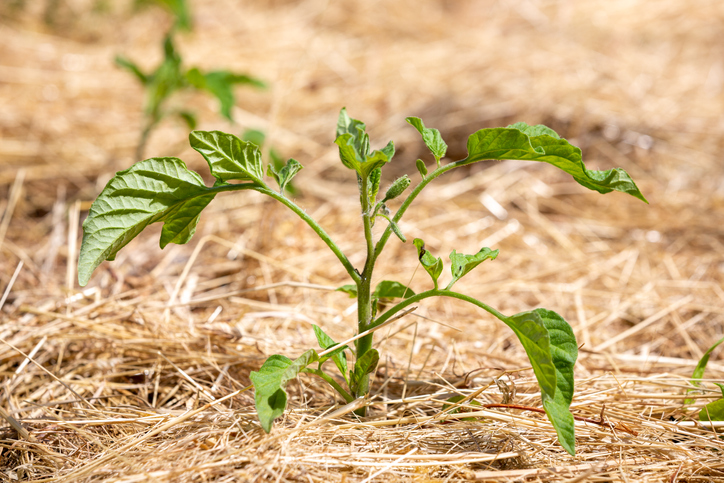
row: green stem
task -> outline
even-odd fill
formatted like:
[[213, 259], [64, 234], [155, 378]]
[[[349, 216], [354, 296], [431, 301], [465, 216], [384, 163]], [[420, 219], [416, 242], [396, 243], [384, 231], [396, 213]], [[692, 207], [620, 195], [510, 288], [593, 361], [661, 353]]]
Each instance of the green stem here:
[[345, 399], [346, 403], [351, 403], [355, 398], [342, 388], [339, 383], [326, 373], [319, 369], [307, 368], [303, 368], [301, 372], [312, 374], [317, 376], [321, 378], [330, 385]]
[[392, 307], [378, 317], [370, 324], [370, 328], [378, 327], [387, 321], [397, 313], [409, 306], [424, 299], [436, 296], [442, 296], [454, 298], [468, 302], [479, 307], [493, 315], [497, 318], [504, 321], [509, 318], [493, 308], [474, 298], [463, 294], [448, 290], [434, 289], [419, 293], [406, 299]]
[[[367, 254], [366, 262], [359, 281], [357, 282], [358, 290], [358, 333], [362, 333], [368, 329], [372, 321], [372, 309], [371, 282], [375, 263], [371, 213], [369, 195], [369, 179], [361, 179], [360, 186], [360, 200], [363, 218], [364, 233], [366, 242]], [[356, 355], [357, 361], [372, 348], [374, 333], [356, 340]], [[369, 374], [365, 374], [360, 380], [354, 391], [356, 397], [365, 396], [369, 391]], [[356, 414], [362, 416], [366, 415], [366, 406], [357, 410]]]

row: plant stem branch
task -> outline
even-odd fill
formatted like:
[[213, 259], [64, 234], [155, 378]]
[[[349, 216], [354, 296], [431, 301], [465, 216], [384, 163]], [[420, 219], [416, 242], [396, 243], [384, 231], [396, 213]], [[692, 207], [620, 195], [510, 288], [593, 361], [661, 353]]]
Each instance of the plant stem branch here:
[[312, 374], [317, 376], [321, 378], [330, 385], [344, 398], [346, 403], [351, 403], [355, 398], [342, 388], [339, 383], [330, 376], [324, 372], [320, 369], [314, 369], [307, 367], [302, 370], [301, 372]]

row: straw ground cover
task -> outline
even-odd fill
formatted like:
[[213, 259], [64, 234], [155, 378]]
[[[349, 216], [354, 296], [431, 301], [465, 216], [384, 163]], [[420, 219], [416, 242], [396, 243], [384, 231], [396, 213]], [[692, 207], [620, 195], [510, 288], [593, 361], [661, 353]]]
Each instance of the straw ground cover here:
[[[72, 285], [80, 224], [91, 201], [114, 172], [130, 166], [141, 120], [141, 90], [111, 63], [119, 51], [153, 65], [166, 14], [155, 9], [131, 16], [122, 2], [103, 12], [80, 0], [57, 7], [52, 26], [44, 22], [43, 2], [2, 11], [0, 73], [0, 241], [0, 288], [3, 292], [0, 361], [4, 418], [1, 431], [0, 476], [3, 480], [224, 481], [263, 479], [278, 481], [467, 480], [715, 481], [723, 479], [721, 426], [705, 427], [694, 421], [699, 408], [718, 397], [716, 385], [704, 383], [704, 391], [687, 395], [688, 379], [702, 353], [723, 334], [724, 174], [720, 160], [723, 69], [715, 41], [720, 37], [724, 8], [713, 2], [640, 4], [628, 2], [386, 2], [346, 2], [344, 7], [317, 2], [193, 2], [197, 32], [178, 44], [192, 65], [250, 72], [270, 82], [268, 93], [238, 91], [237, 127], [220, 123], [205, 99], [188, 95], [205, 129], [263, 128], [277, 148], [305, 163], [299, 178], [311, 180], [297, 199], [348, 251], [359, 245], [357, 211], [349, 200], [328, 127], [343, 104], [374, 128], [372, 139], [394, 139], [410, 150], [395, 160], [409, 171], [424, 148], [403, 121], [406, 114], [420, 115], [462, 152], [463, 133], [515, 121], [546, 122], [584, 149], [584, 160], [595, 170], [622, 165], [639, 183], [652, 205], [633, 204], [622, 195], [593, 196], [548, 170], [503, 161], [451, 177], [416, 207], [425, 215], [402, 229], [443, 253], [486, 245], [500, 249], [508, 264], [491, 263], [465, 291], [482, 294], [503, 311], [513, 313], [544, 305], [570, 321], [582, 346], [576, 370], [577, 457], [570, 457], [555, 443], [555, 432], [540, 413], [501, 405], [540, 408], [540, 396], [523, 352], [503, 325], [454, 301], [424, 306], [377, 334], [387, 354], [374, 376], [369, 415], [361, 421], [330, 392], [303, 377], [289, 385], [291, 404], [272, 436], [264, 435], [254, 414], [248, 376], [269, 354], [301, 352], [315, 343], [309, 324], [321, 325], [335, 340], [345, 340], [355, 311], [346, 295], [333, 292], [345, 275], [298, 220], [259, 197], [221, 197], [212, 203], [193, 244], [159, 251], [155, 235], [139, 238], [112, 264], [102, 266], [85, 292]], [[147, 152], [177, 155], [202, 168], [203, 160], [186, 149], [186, 128], [169, 123], [152, 136]], [[418, 262], [412, 244], [397, 244], [388, 256], [400, 269], [383, 275], [403, 280]], [[467, 414], [443, 414], [444, 399], [453, 395], [474, 396]], [[724, 378], [720, 352], [715, 352], [704, 377], [714, 382]], [[419, 270], [410, 286], [426, 284]], [[356, 265], [364, 255], [351, 252]]]

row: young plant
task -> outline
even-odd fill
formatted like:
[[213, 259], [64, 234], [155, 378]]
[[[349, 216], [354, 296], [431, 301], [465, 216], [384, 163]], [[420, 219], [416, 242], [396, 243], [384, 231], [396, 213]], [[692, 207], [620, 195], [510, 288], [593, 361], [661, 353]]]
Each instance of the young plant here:
[[[709, 403], [702, 408], [699, 413], [699, 420], [704, 421], [724, 421], [724, 383], [713, 383], [718, 386], [722, 393], [722, 398]], [[691, 382], [694, 386], [699, 387], [708, 363], [710, 357], [712, 353], [718, 346], [724, 342], [724, 336], [709, 348], [703, 355], [696, 367], [693, 373]], [[691, 398], [685, 400], [685, 405], [693, 404], [695, 400]]]
[[136, 159], [142, 159], [145, 146], [152, 131], [166, 116], [178, 116], [193, 130], [197, 124], [194, 113], [188, 110], [168, 108], [167, 104], [173, 94], [183, 90], [194, 89], [208, 92], [218, 99], [222, 116], [233, 122], [231, 111], [235, 101], [233, 89], [234, 85], [249, 85], [259, 88], [267, 87], [264, 82], [248, 75], [238, 74], [223, 70], [219, 71], [203, 72], [199, 68], [182, 69], [182, 58], [173, 45], [173, 30], [164, 38], [164, 58], [160, 65], [150, 74], [145, 74], [133, 61], [121, 56], [116, 57], [116, 64], [128, 70], [139, 80], [146, 90], [145, 113], [145, 122], [136, 151]]
[[[433, 288], [417, 293], [397, 281], [381, 281], [373, 290], [372, 283], [376, 263], [392, 234], [405, 242], [399, 223], [413, 202], [430, 183], [451, 170], [483, 160], [529, 160], [549, 163], [572, 175], [581, 185], [601, 193], [621, 191], [647, 201], [624, 170], [593, 171], [585, 168], [579, 150], [546, 126], [519, 123], [503, 128], [483, 129], [472, 134], [467, 141], [468, 156], [461, 160], [442, 164], [447, 147], [438, 130], [426, 128], [420, 119], [411, 117], [406, 120], [417, 129], [436, 160], [430, 171], [420, 159], [416, 165], [422, 177], [393, 214], [387, 202], [403, 195], [411, 185], [411, 179], [406, 175], [398, 179], [379, 197], [381, 170], [391, 160], [395, 151], [392, 141], [380, 150], [371, 150], [364, 123], [350, 118], [342, 108], [337, 125], [336, 139], [342, 164], [353, 171], [358, 183], [366, 253], [365, 266], [355, 267], [322, 227], [301, 208], [285, 196], [285, 188], [302, 166], [292, 158], [280, 169], [263, 165], [258, 147], [235, 136], [217, 131], [192, 131], [189, 144], [205, 158], [216, 181], [212, 187], [206, 187], [198, 174], [187, 169], [183, 161], [176, 158], [151, 158], [136, 164], [112, 178], [91, 208], [85, 223], [78, 270], [80, 285], [86, 285], [96, 267], [104, 260], [113, 260], [117, 252], [151, 223], [163, 222], [160, 245], [188, 242], [195, 230], [201, 212], [220, 192], [252, 190], [274, 198], [294, 212], [318, 235], [335, 255], [353, 282], [339, 289], [357, 298], [357, 336], [353, 347], [338, 344], [316, 326], [314, 331], [322, 351], [311, 349], [294, 360], [282, 355], [272, 355], [251, 378], [255, 391], [256, 409], [263, 429], [269, 433], [275, 418], [282, 414], [287, 404], [286, 383], [301, 373], [312, 374], [329, 383], [347, 403], [370, 393], [370, 375], [374, 372], [380, 357], [373, 345], [374, 329], [406, 313], [411, 305], [432, 297], [450, 297], [470, 303], [493, 315], [513, 330], [525, 349], [540, 387], [543, 407], [563, 446], [569, 453], [574, 454], [574, 419], [569, 409], [574, 389], [573, 367], [577, 356], [577, 344], [571, 327], [561, 316], [550, 310], [540, 308], [510, 316], [503, 314], [479, 300], [454, 290], [455, 283], [483, 262], [497, 258], [499, 252], [483, 246], [476, 254], [450, 253], [451, 279], [444, 287], [439, 280], [443, 270], [443, 261], [428, 251], [422, 239], [413, 240], [419, 262], [431, 278]], [[376, 221], [387, 225], [378, 237], [372, 233]], [[330, 359], [340, 375], [332, 376], [324, 366]], [[270, 187], [264, 173], [278, 182], [279, 190]], [[390, 300], [398, 302], [378, 314]], [[363, 407], [357, 414], [366, 414]]]

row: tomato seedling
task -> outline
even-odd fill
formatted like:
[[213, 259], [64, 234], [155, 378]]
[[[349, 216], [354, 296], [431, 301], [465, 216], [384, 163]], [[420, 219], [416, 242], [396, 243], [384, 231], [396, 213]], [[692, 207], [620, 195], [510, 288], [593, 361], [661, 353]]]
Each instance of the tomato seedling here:
[[[373, 289], [371, 285], [377, 260], [393, 234], [405, 242], [399, 223], [413, 202], [430, 183], [451, 170], [483, 160], [525, 160], [549, 163], [572, 175], [579, 184], [601, 193], [619, 191], [647, 201], [624, 169], [617, 168], [606, 171], [587, 170], [582, 162], [581, 151], [546, 126], [519, 123], [506, 127], [483, 129], [470, 135], [467, 144], [468, 156], [461, 160], [442, 164], [447, 148], [438, 130], [426, 128], [419, 118], [411, 117], [406, 119], [419, 133], [435, 159], [431, 172], [421, 159], [416, 164], [422, 179], [409, 193], [393, 215], [387, 202], [403, 195], [412, 183], [407, 174], [398, 179], [379, 197], [381, 170], [393, 157], [395, 150], [392, 141], [380, 150], [371, 150], [365, 123], [351, 118], [343, 108], [337, 122], [336, 139], [342, 164], [354, 172], [358, 182], [362, 222], [366, 247], [365, 266], [356, 268], [323, 228], [285, 194], [285, 189], [303, 166], [292, 158], [281, 169], [269, 164], [264, 168], [258, 147], [233, 135], [217, 131], [191, 131], [190, 145], [205, 158], [216, 183], [208, 188], [197, 173], [189, 170], [181, 159], [171, 157], [146, 159], [115, 175], [95, 201], [85, 222], [78, 271], [80, 285], [86, 285], [96, 267], [104, 260], [113, 260], [117, 252], [151, 223], [164, 222], [159, 245], [188, 242], [194, 234], [201, 212], [220, 192], [252, 190], [273, 198], [293, 211], [322, 239], [343, 266], [353, 283], [339, 288], [357, 299], [357, 338], [352, 347], [335, 343], [320, 327], [313, 327], [322, 352], [312, 348], [294, 360], [282, 355], [272, 355], [251, 378], [255, 391], [256, 408], [263, 430], [270, 432], [274, 420], [284, 412], [287, 403], [286, 383], [301, 373], [313, 374], [330, 384], [347, 403], [369, 394], [370, 374], [374, 372], [380, 357], [373, 345], [374, 330], [409, 309], [411, 305], [432, 297], [450, 297], [470, 303], [493, 315], [513, 330], [527, 353], [540, 388], [543, 407], [563, 446], [569, 453], [574, 454], [574, 419], [569, 409], [574, 389], [573, 367], [577, 357], [577, 343], [570, 325], [556, 312], [542, 308], [507, 316], [479, 300], [454, 290], [455, 283], [479, 265], [498, 256], [498, 251], [483, 246], [476, 254], [450, 253], [451, 279], [444, 287], [438, 282], [443, 270], [443, 261], [427, 250], [422, 239], [413, 240], [420, 263], [431, 279], [433, 288], [417, 294], [397, 281], [382, 281]], [[330, 360], [342, 376], [332, 377], [323, 366]], [[391, 299], [398, 302], [379, 314], [378, 302]], [[372, 232], [375, 222], [386, 223], [383, 233], [376, 238]], [[277, 181], [278, 190], [268, 185], [265, 175]], [[347, 358], [350, 353], [354, 356], [354, 364]], [[366, 407], [357, 412], [364, 416]]]

